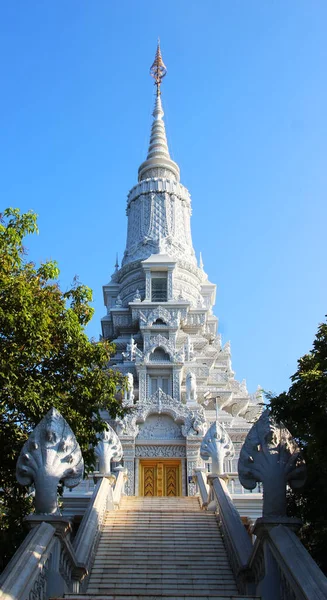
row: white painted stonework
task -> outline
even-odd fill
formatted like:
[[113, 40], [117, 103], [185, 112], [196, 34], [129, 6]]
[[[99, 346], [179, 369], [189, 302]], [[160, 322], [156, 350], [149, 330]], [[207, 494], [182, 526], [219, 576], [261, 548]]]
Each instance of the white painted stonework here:
[[[210, 426], [216, 419], [216, 398], [219, 409], [218, 420], [225, 428], [235, 448], [235, 458], [226, 457], [224, 471], [235, 473], [240, 448], [253, 421], [260, 415], [261, 390], [249, 395], [245, 382], [237, 382], [232, 369], [230, 342], [223, 344], [218, 329], [218, 319], [213, 313], [217, 286], [209, 281], [203, 265], [202, 257], [197, 261], [191, 237], [191, 199], [188, 190], [181, 184], [178, 165], [170, 158], [166, 136], [160, 95], [156, 97], [148, 156], [139, 168], [138, 181], [129, 193], [127, 200], [127, 243], [121, 266], [117, 265], [110, 282], [103, 287], [106, 314], [102, 320], [102, 336], [115, 342], [117, 351], [109, 366], [128, 376], [130, 393], [125, 393], [124, 404], [135, 407], [133, 411], [114, 425], [123, 445], [125, 465], [130, 473], [126, 491], [130, 494], [138, 494], [135, 473], [138, 457], [186, 457], [187, 476], [191, 478], [195, 466], [204, 466], [199, 453], [203, 437]], [[188, 494], [194, 493], [196, 486], [189, 480]]]
[[151, 415], [146, 419], [145, 423], [140, 426], [137, 438], [137, 441], [141, 440], [145, 440], [149, 441], [154, 440], [160, 441], [175, 440], [183, 440], [183, 435], [181, 431], [181, 427], [174, 422], [173, 418], [168, 415], [157, 414]]

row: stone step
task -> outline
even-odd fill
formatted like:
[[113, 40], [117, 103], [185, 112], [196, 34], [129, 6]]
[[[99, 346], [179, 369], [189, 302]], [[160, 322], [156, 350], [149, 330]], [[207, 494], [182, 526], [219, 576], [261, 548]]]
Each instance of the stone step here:
[[113, 515], [108, 515], [107, 520], [126, 521], [153, 521], [159, 519], [165, 521], [172, 520], [177, 522], [194, 520], [196, 522], [204, 522], [216, 519], [215, 515], [211, 514], [207, 516], [203, 513], [195, 513], [188, 511], [184, 511], [171, 513], [160, 510], [145, 513], [144, 511], [130, 511], [123, 514], [121, 513], [113, 513]]
[[212, 593], [218, 594], [221, 593], [238, 595], [235, 586], [222, 583], [220, 586], [214, 585], [205, 585], [193, 586], [182, 583], [178, 585], [170, 585], [161, 586], [155, 583], [153, 584], [138, 585], [133, 582], [129, 585], [115, 585], [99, 584], [94, 586], [90, 585], [88, 588], [88, 593], [92, 594], [111, 594], [114, 592], [124, 594], [129, 592], [141, 594], [166, 595], [168, 593], [172, 595], [176, 595], [179, 593], [186, 594], [184, 593], [190, 594], [190, 592], [205, 593], [208, 595]]
[[174, 556], [174, 560], [179, 557], [185, 560], [196, 559], [197, 555], [202, 563], [205, 556], [206, 561], [211, 556], [214, 558], [218, 554], [220, 559], [222, 559], [225, 552], [225, 548], [221, 547], [213, 549], [213, 550], [209, 548], [202, 551], [200, 546], [197, 550], [192, 551], [182, 548], [179, 551], [179, 547], [174, 547], [170, 545], [157, 549], [156, 547], [149, 547], [133, 549], [128, 545], [120, 549], [112, 546], [109, 550], [103, 545], [98, 547], [98, 551], [99, 555], [109, 558], [110, 557], [114, 558], [117, 553], [126, 555], [135, 559], [140, 558], [144, 559], [148, 554], [149, 558], [160, 558], [167, 553], [167, 548]]
[[[231, 574], [229, 563], [220, 561], [212, 562], [208, 563], [207, 569], [201, 569], [202, 564], [199, 560], [196, 564], [194, 561], [194, 568], [188, 566], [186, 561], [182, 562], [177, 560], [169, 562], [160, 561], [160, 556], [157, 561], [148, 562], [148, 566], [142, 566], [142, 560], [136, 561], [131, 560], [129, 561], [108, 561], [108, 559], [100, 560], [95, 563], [92, 570], [92, 574], [102, 572], [110, 572], [110, 570], [116, 572], [118, 577], [129, 571], [134, 573], [137, 568], [141, 572], [151, 573], [149, 572], [167, 573], [186, 572], [188, 575], [193, 572], [197, 573], [202, 572], [207, 573], [210, 568], [213, 572]], [[161, 563], [162, 562], [160, 566], [156, 566]]]
[[[179, 518], [173, 519], [169, 517], [167, 512], [167, 519], [160, 513], [155, 513], [157, 515], [150, 518], [148, 518], [141, 516], [138, 518], [131, 518], [124, 516], [123, 518], [111, 516], [111, 517], [105, 519], [104, 523], [109, 524], [131, 524], [131, 525], [160, 523], [164, 524], [169, 523], [174, 523], [177, 525], [182, 525], [188, 523], [193, 523], [196, 525], [205, 527], [217, 521], [215, 517], [211, 518], [213, 519], [208, 520], [203, 517], [198, 517], [198, 515], [185, 518], [183, 518], [183, 513]], [[131, 513], [129, 514], [133, 515], [136, 513]]]
[[153, 587], [149, 586], [136, 588], [133, 586], [122, 588], [112, 587], [97, 587], [93, 589], [90, 589], [89, 594], [99, 596], [104, 595], [109, 596], [114, 594], [117, 595], [137, 595], [160, 596], [164, 597], [169, 596], [187, 595], [190, 596], [194, 595], [199, 596], [209, 596], [222, 594], [229, 597], [239, 598], [236, 591], [228, 587], [222, 587], [219, 589], [213, 587], [205, 588], [192, 588], [186, 589], [182, 586], [178, 587], [177, 586], [164, 589], [154, 586]]
[[[161, 569], [170, 567], [173, 568], [175, 564], [180, 568], [187, 568], [192, 571], [192, 565], [189, 566], [191, 558], [185, 555], [182, 557], [175, 556], [170, 559], [163, 557], [161, 553], [151, 559], [144, 555], [139, 554], [135, 557], [131, 554], [125, 559], [119, 555], [116, 559], [114, 555], [110, 555], [102, 554], [100, 557], [95, 559], [93, 568], [103, 567], [105, 565], [113, 569], [116, 565], [127, 566], [133, 563], [138, 566], [142, 566], [142, 564], [146, 559], [147, 563], [144, 567], [145, 569], [148, 564], [152, 567], [156, 564], [160, 565]], [[210, 560], [204, 562], [201, 558], [195, 559], [191, 556], [194, 569], [200, 565], [206, 566], [214, 568], [221, 567], [227, 568], [229, 564], [228, 560], [222, 557], [221, 558], [215, 557]]]
[[212, 585], [219, 587], [227, 585], [232, 587], [235, 591], [235, 583], [227, 576], [214, 577], [210, 578], [206, 577], [198, 578], [192, 578], [183, 574], [172, 576], [152, 575], [151, 573], [146, 575], [138, 575], [132, 576], [127, 579], [122, 579], [117, 582], [117, 577], [107, 575], [103, 576], [91, 577], [89, 588], [98, 585], [104, 585], [107, 587], [115, 586], [122, 587], [134, 585], [144, 587], [155, 584], [160, 587], [172, 586], [174, 587], [182, 585], [185, 589], [189, 587], [206, 587]]
[[103, 539], [111, 539], [124, 540], [122, 539], [131, 540], [135, 539], [139, 541], [146, 540], [153, 543], [157, 541], [167, 542], [167, 540], [178, 541], [182, 544], [186, 542], [195, 545], [195, 532], [197, 535], [197, 540], [202, 540], [203, 544], [207, 545], [215, 542], [220, 543], [221, 540], [218, 532], [217, 534], [205, 532], [203, 536], [201, 530], [196, 530], [191, 532], [183, 530], [176, 532], [169, 531], [169, 527], [160, 531], [153, 532], [149, 529], [147, 537], [144, 531], [125, 531], [124, 527], [120, 531], [109, 529], [104, 527], [103, 534]]
[[[216, 520], [208, 521], [202, 523], [198, 521], [186, 520], [184, 521], [180, 520], [175, 522], [171, 520], [164, 521], [160, 519], [155, 520], [150, 520], [146, 521], [140, 520], [134, 522], [132, 521], [128, 521], [108, 520], [104, 522], [104, 526], [109, 530], [118, 529], [125, 529], [128, 531], [144, 531], [144, 527], [153, 527], [153, 531], [158, 533], [162, 530], [166, 531], [168, 527], [175, 526], [171, 533], [174, 533], [174, 531], [190, 533], [187, 527], [192, 527], [192, 531], [195, 530], [202, 531], [207, 534], [213, 534], [213, 526], [218, 524]], [[152, 532], [150, 528], [148, 532]]]
[[123, 497], [120, 505], [122, 509], [126, 509], [130, 506], [139, 506], [150, 507], [154, 506], [163, 505], [167, 507], [173, 506], [184, 507], [193, 509], [200, 506], [198, 498], [192, 499], [184, 497], [176, 498], [176, 499], [164, 497], [160, 498], [142, 498], [131, 500], [130, 497]]
[[201, 589], [213, 586], [216, 590], [221, 591], [227, 587], [231, 591], [237, 593], [237, 589], [234, 581], [228, 578], [227, 576], [214, 579], [191, 579], [186, 577], [184, 573], [177, 577], [165, 577], [145, 576], [142, 578], [136, 578], [130, 577], [117, 583], [117, 578], [107, 576], [102, 578], [91, 578], [88, 585], [88, 592], [94, 591], [94, 588], [99, 587], [111, 588], [132, 587], [136, 588], [139, 587], [145, 588], [149, 585], [165, 590], [171, 587], [181, 587], [182, 585], [183, 590], [194, 589]]
[[[144, 575], [164, 577], [176, 576], [176, 573], [187, 572], [185, 568], [167, 568], [163, 570], [160, 568], [134, 567], [134, 565], [127, 565], [124, 567], [110, 567], [102, 568], [100, 567], [92, 569], [92, 576], [113, 575], [120, 577], [124, 577], [125, 575], [132, 576], [136, 575], [140, 577]], [[192, 578], [195, 578], [204, 576], [208, 578], [212, 578], [225, 576], [230, 576], [230, 569], [221, 567], [213, 572], [212, 569], [204, 569], [200, 567], [191, 570], [191, 574]], [[186, 573], [189, 577], [190, 573]]]
[[[149, 596], [153, 600], [164, 598], [167, 600], [237, 600], [260, 600], [259, 596], [247, 596], [230, 594], [226, 595], [216, 595], [212, 594], [208, 595], [196, 592], [185, 595], [182, 594], [172, 595], [168, 592], [167, 594], [163, 593], [158, 595], [148, 594], [136, 594], [131, 595], [113, 594], [104, 595], [98, 594], [95, 595], [89, 594], [81, 596], [78, 594], [65, 594], [64, 598], [67, 600], [149, 600]], [[54, 598], [51, 600], [62, 600], [62, 598]]]
[[219, 539], [212, 539], [204, 540], [197, 544], [187, 536], [180, 539], [174, 537], [164, 536], [149, 537], [130, 535], [132, 536], [116, 535], [103, 535], [102, 543], [106, 545], [110, 543], [110, 545], [116, 542], [116, 545], [122, 543], [126, 545], [134, 542], [141, 546], [145, 544], [148, 547], [153, 547], [157, 544], [164, 546], [171, 545], [183, 547], [187, 549], [197, 548], [201, 547], [205, 548], [216, 547], [224, 547], [223, 541]]
[[202, 512], [197, 498], [126, 498], [125, 496], [118, 511], [107, 513], [98, 545], [88, 584], [88, 600], [90, 595], [123, 598], [169, 598], [209, 598], [239, 599], [235, 582], [215, 514]]

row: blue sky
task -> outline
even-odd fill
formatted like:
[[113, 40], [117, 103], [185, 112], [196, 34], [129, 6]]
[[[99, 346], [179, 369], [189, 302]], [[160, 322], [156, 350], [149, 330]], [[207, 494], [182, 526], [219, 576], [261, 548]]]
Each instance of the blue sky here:
[[39, 216], [40, 235], [27, 241], [31, 257], [37, 261], [53, 258], [59, 262], [62, 288], [68, 288], [75, 275], [94, 290], [95, 315], [87, 333], [97, 339], [103, 314], [102, 285], [108, 282], [114, 266], [116, 251], [121, 258], [126, 240], [126, 195], [137, 180], [137, 168], [146, 156], [155, 90], [148, 72], [154, 56], [158, 35], [168, 72], [162, 92], [170, 151], [181, 168], [181, 181], [191, 191], [193, 206], [192, 228], [195, 251], [202, 254], [209, 280], [217, 284], [216, 314], [224, 341], [231, 340], [233, 365], [238, 379], [246, 378], [250, 392], [258, 385], [278, 393], [287, 388], [298, 358], [310, 349], [318, 324], [325, 318], [326, 300], [327, 83], [327, 2], [312, 0], [169, 0], [159, 4], [147, 0], [115, 2], [108, 0], [13, 0], [0, 4], [1, 131], [0, 142], [1, 180], [1, 207], [12, 206], [35, 210]]

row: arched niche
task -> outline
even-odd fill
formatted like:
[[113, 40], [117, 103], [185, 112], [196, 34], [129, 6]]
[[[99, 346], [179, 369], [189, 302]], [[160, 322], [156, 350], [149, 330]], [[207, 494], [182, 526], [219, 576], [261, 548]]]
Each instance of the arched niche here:
[[152, 325], [167, 326], [167, 323], [161, 318], [156, 318], [155, 321], [153, 321]]
[[170, 362], [170, 354], [162, 347], [157, 347], [153, 349], [153, 350], [149, 355], [149, 361], [150, 363], [163, 362]]

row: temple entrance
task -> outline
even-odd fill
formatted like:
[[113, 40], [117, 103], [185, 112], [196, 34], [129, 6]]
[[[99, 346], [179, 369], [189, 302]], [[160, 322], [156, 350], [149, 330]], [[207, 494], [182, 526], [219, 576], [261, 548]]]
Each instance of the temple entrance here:
[[140, 462], [139, 493], [140, 496], [155, 496], [159, 497], [168, 496], [172, 497], [181, 496], [182, 484], [181, 461], [174, 459], [141, 459]]

